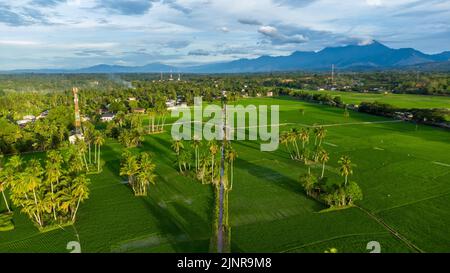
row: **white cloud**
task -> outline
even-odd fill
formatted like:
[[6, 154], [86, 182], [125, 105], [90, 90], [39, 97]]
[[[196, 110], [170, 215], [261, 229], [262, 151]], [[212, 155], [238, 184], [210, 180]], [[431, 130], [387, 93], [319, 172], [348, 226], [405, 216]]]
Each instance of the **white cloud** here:
[[[449, 50], [450, 39], [448, 21], [450, 17], [450, 1], [384, 0], [245, 0], [154, 0], [151, 5], [134, 5], [135, 9], [119, 4], [131, 1], [142, 3], [146, 0], [77, 0], [57, 1], [58, 5], [32, 6], [33, 10], [29, 9], [31, 0], [17, 0], [0, 2], [0, 57], [3, 70], [18, 64], [24, 67], [48, 66], [53, 64], [78, 67], [99, 63], [113, 63], [121, 61], [134, 65], [160, 61], [168, 63], [187, 63], [230, 60], [237, 57], [255, 57], [262, 54], [271, 55], [287, 55], [296, 50], [319, 50], [324, 47], [352, 43], [366, 44], [374, 39], [395, 47], [415, 47], [426, 52]], [[104, 8], [98, 8], [100, 1], [109, 3], [122, 12], [111, 12]], [[75, 54], [88, 49], [108, 51], [103, 55]], [[152, 54], [126, 54], [123, 52], [137, 52], [141, 48]], [[31, 20], [27, 14], [34, 15], [35, 19]], [[146, 12], [140, 12], [139, 7], [143, 7]], [[131, 13], [139, 15], [125, 15]]]
[[15, 46], [35, 46], [40, 44], [39, 42], [27, 40], [0, 40], [0, 45]]
[[367, 5], [372, 6], [381, 6], [383, 4], [382, 1], [383, 0], [366, 0]]

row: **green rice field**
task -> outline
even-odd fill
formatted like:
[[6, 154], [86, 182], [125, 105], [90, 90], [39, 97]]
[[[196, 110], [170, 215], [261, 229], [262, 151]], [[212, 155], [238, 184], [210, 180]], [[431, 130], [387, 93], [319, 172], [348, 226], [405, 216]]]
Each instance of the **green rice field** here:
[[[241, 104], [268, 105], [280, 105], [280, 132], [295, 127], [324, 125], [328, 132], [323, 146], [331, 155], [325, 172], [331, 181], [343, 180], [338, 171], [338, 157], [349, 154], [354, 164], [354, 175], [349, 179], [359, 182], [365, 197], [353, 208], [328, 212], [321, 212], [326, 206], [306, 196], [297, 178], [308, 170], [301, 163], [291, 160], [284, 147], [280, 146], [276, 152], [260, 152], [260, 143], [253, 141], [231, 142], [239, 155], [235, 163], [235, 182], [229, 197], [232, 252], [323, 252], [332, 246], [340, 252], [370, 252], [366, 248], [368, 241], [380, 242], [382, 252], [450, 252], [450, 131], [377, 117], [351, 111], [350, 117], [344, 117], [342, 109], [283, 98], [257, 98], [240, 100]], [[66, 247], [69, 241], [80, 241], [82, 252], [208, 252], [211, 234], [214, 196], [212, 185], [203, 185], [190, 177], [179, 174], [174, 164], [175, 156], [171, 149], [170, 126], [167, 133], [146, 136], [142, 146], [136, 149], [153, 153], [157, 167], [157, 184], [151, 186], [147, 197], [135, 197], [118, 172], [124, 146], [113, 140], [108, 140], [102, 148], [102, 157], [106, 162], [101, 174], [91, 175], [90, 198], [81, 205], [76, 224], [41, 234], [24, 214], [14, 213], [15, 230], [0, 233], [0, 252], [70, 252]], [[407, 95], [396, 101], [396, 95], [341, 94], [345, 103], [354, 103], [363, 100], [384, 98], [384, 102], [394, 101], [400, 107], [450, 107], [450, 98], [424, 97], [420, 103], [410, 101]], [[312, 172], [319, 174], [322, 166], [313, 166]], [[304, 115], [300, 114], [299, 108], [304, 109]]]

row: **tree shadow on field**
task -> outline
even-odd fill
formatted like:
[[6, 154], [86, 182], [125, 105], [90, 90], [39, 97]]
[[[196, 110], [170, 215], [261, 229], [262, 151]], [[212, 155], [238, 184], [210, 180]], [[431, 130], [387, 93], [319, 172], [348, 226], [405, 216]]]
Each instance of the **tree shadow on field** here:
[[121, 155], [115, 152], [113, 148], [109, 145], [103, 145], [101, 149], [101, 156], [104, 160], [105, 164], [104, 163], [104, 168], [106, 167], [117, 179], [121, 179], [119, 173], [120, 167]]
[[[167, 241], [177, 253], [198, 252], [208, 252], [209, 245], [210, 225], [196, 213], [184, 206], [178, 203], [173, 203], [169, 205], [162, 206], [155, 200], [151, 198], [147, 198], [144, 202], [149, 211], [157, 219], [156, 224], [158, 228]], [[205, 237], [202, 237], [195, 234], [205, 234]], [[176, 213], [171, 212], [170, 207], [174, 209]]]
[[[240, 159], [238, 158], [236, 165], [241, 169], [247, 170], [249, 174], [254, 176], [258, 178], [258, 181], [263, 181], [279, 187], [302, 196], [309, 199], [314, 200], [307, 196], [301, 186], [299, 182], [278, 172], [264, 166], [255, 164], [246, 160]], [[324, 208], [319, 202], [315, 202], [315, 206], [311, 209], [316, 210], [320, 210]], [[276, 179], [268, 179], [268, 177], [276, 177]]]
[[[145, 144], [140, 147], [141, 151], [144, 151], [149, 152], [155, 155], [155, 156], [159, 156], [158, 160], [166, 163], [171, 166], [172, 166], [175, 159], [169, 156], [171, 152], [170, 147], [171, 147], [171, 143], [170, 142], [160, 138], [155, 137], [150, 140], [145, 141], [144, 143]], [[170, 150], [167, 150], [160, 147], [166, 147]], [[152, 142], [156, 142], [157, 143], [152, 143]]]

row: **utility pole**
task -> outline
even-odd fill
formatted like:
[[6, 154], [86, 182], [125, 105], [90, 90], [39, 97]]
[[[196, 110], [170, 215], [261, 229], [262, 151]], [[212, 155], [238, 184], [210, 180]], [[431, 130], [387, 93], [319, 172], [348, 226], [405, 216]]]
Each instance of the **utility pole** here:
[[81, 134], [81, 122], [79, 108], [78, 92], [78, 88], [74, 87], [73, 90], [74, 97], [75, 113], [75, 134]]

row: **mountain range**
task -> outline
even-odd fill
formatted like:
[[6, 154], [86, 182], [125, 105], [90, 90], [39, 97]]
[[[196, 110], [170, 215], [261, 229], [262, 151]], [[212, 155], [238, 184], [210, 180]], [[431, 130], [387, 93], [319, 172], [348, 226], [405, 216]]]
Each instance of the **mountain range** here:
[[123, 66], [102, 64], [85, 68], [77, 69], [43, 69], [3, 71], [2, 73], [116, 73], [157, 73], [161, 72], [200, 73], [246, 73], [286, 71], [321, 71], [330, 70], [333, 64], [338, 70], [355, 71], [364, 71], [393, 69], [406, 70], [410, 69], [419, 70], [429, 70], [450, 71], [450, 51], [443, 52], [438, 54], [426, 54], [412, 48], [408, 48], [394, 49], [386, 46], [374, 40], [372, 43], [364, 45], [350, 45], [338, 47], [327, 47], [320, 51], [297, 51], [288, 56], [263, 56], [253, 59], [239, 59], [234, 61], [193, 66], [176, 67], [159, 63], [154, 63], [141, 66]]

